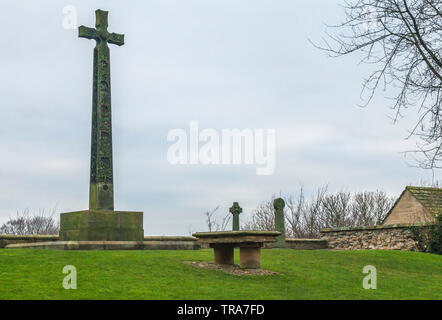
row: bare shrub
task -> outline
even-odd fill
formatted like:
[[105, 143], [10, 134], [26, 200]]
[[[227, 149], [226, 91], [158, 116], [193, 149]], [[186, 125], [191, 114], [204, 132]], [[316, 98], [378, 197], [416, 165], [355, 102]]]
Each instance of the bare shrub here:
[[227, 230], [228, 224], [231, 219], [231, 215], [230, 213], [223, 217], [219, 223], [215, 217], [215, 213], [219, 210], [219, 206], [218, 206], [211, 210], [212, 211], [207, 211], [204, 213], [206, 217], [206, 225], [208, 229], [209, 232], [216, 231], [223, 231]]
[[273, 201], [275, 198], [275, 196], [272, 196], [271, 200], [262, 202], [258, 207], [252, 214], [251, 219], [243, 225], [243, 229], [248, 230], [275, 230]]
[[285, 214], [287, 223], [286, 222], [287, 235], [291, 237], [300, 238], [319, 238], [319, 231], [321, 227], [321, 208], [324, 197], [327, 191], [327, 186], [325, 185], [317, 189], [316, 193], [308, 201], [305, 197], [303, 187], [300, 188], [300, 191], [296, 197], [291, 195], [286, 198], [286, 210]]
[[387, 196], [385, 192], [377, 190], [376, 192], [361, 192], [354, 194], [351, 209], [352, 210], [351, 215], [352, 220], [350, 225], [359, 226], [370, 225], [374, 225], [381, 224], [389, 210], [393, 205], [396, 200], [392, 197]]
[[[296, 195], [291, 195], [283, 197], [286, 203], [284, 211], [285, 217], [286, 233], [288, 237], [301, 238], [319, 238], [321, 228], [351, 227], [363, 225], [372, 225], [381, 223], [394, 203], [394, 198], [389, 196], [383, 191], [351, 193], [343, 191], [335, 193], [327, 193], [328, 187], [329, 186], [325, 185], [318, 188], [310, 198], [306, 198], [303, 186]], [[273, 202], [274, 196], [268, 201], [264, 201], [252, 214], [251, 218], [244, 225], [244, 229], [253, 230], [274, 230], [274, 215]]]
[[56, 211], [55, 207], [50, 214], [47, 216], [44, 209], [39, 210], [38, 214], [32, 215], [30, 214], [29, 209], [25, 209], [22, 213], [17, 212], [16, 216], [10, 219], [0, 227], [0, 234], [17, 235], [50, 235], [59, 233], [59, 222], [54, 219]]
[[335, 194], [328, 194], [324, 195], [322, 202], [322, 209], [321, 207], [322, 215], [322, 225], [327, 228], [334, 227], [344, 227], [351, 226], [352, 222], [351, 211], [351, 196], [349, 192], [341, 191]]

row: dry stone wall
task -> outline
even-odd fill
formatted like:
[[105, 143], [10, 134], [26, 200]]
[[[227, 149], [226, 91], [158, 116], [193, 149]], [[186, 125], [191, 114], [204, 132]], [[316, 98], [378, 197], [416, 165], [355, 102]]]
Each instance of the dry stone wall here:
[[413, 225], [409, 224], [398, 224], [396, 225], [367, 226], [356, 228], [346, 228], [324, 229], [321, 230], [321, 238], [328, 241], [328, 247], [332, 249], [347, 250], [365, 250], [369, 249], [386, 250], [409, 250], [413, 251], [417, 250], [415, 241], [411, 239], [412, 234], [410, 228]]

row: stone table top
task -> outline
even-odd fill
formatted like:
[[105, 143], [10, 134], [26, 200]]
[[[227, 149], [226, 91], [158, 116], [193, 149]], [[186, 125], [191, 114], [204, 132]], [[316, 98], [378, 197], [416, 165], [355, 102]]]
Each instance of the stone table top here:
[[194, 237], [198, 238], [198, 241], [202, 243], [217, 244], [232, 244], [251, 243], [276, 242], [276, 237], [280, 235], [281, 233], [277, 231], [265, 231], [247, 230], [242, 231], [230, 231], [208, 232], [201, 232], [193, 234]]

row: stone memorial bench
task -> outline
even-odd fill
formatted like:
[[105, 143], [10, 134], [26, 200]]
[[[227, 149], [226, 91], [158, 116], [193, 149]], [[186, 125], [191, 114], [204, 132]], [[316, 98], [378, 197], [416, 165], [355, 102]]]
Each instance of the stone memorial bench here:
[[281, 233], [276, 231], [223, 231], [219, 232], [205, 232], [192, 234], [202, 244], [209, 244], [210, 247], [214, 249], [214, 261], [216, 264], [229, 265], [234, 265], [234, 248], [240, 248], [240, 266], [244, 268], [259, 268], [260, 266], [261, 249], [266, 242], [275, 242], [277, 236], [281, 235]]

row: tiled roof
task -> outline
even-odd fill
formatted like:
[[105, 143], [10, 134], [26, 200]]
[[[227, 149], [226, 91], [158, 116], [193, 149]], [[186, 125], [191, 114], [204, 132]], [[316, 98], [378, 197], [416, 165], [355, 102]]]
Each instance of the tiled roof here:
[[428, 210], [432, 213], [442, 213], [442, 189], [440, 188], [419, 187], [407, 186], [406, 189]]

